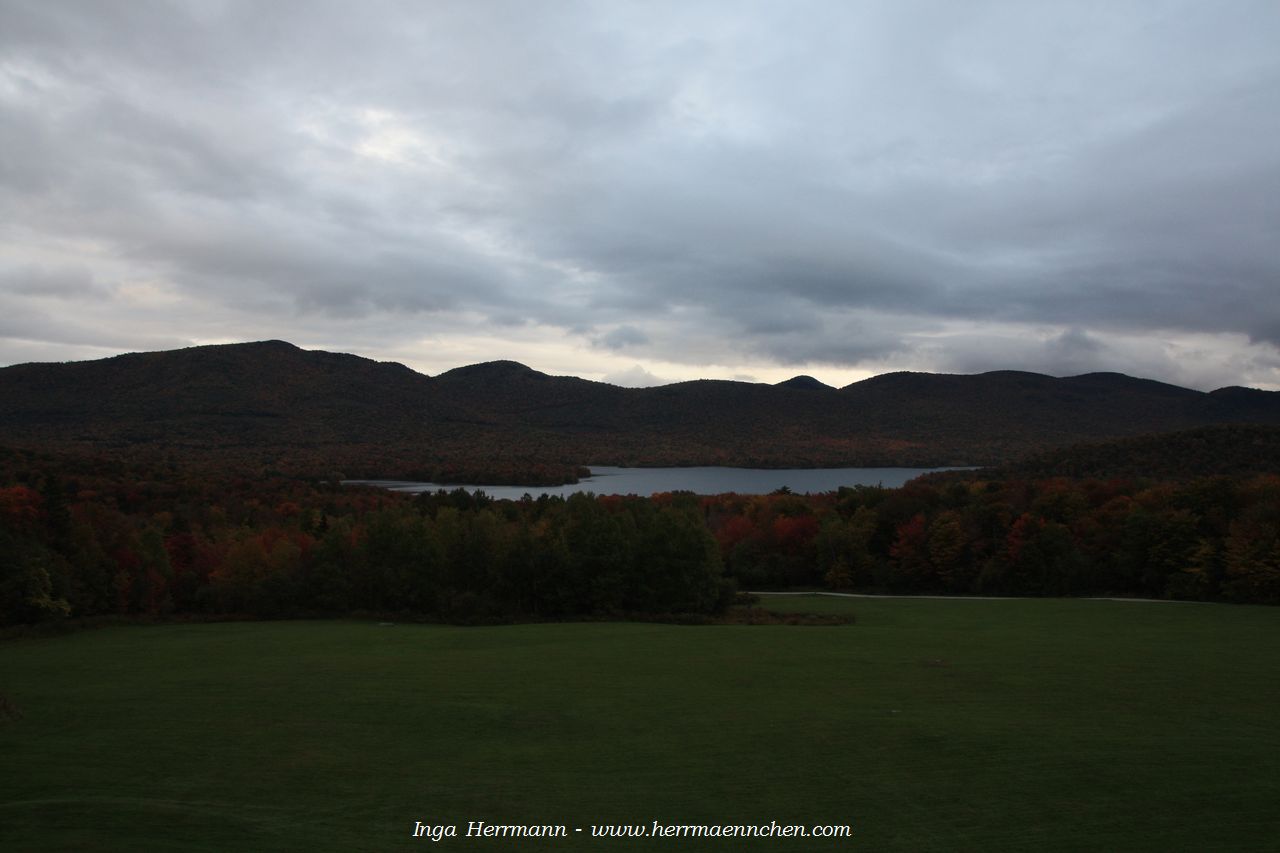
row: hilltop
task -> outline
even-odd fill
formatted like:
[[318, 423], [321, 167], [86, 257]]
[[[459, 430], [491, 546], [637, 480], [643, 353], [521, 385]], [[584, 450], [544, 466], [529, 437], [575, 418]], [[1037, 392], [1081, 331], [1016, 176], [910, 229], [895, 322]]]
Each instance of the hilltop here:
[[[509, 360], [463, 366], [431, 378], [398, 364], [346, 354], [304, 350], [280, 340], [132, 354], [94, 361], [14, 365], [0, 370], [0, 444], [244, 461], [287, 468], [337, 469], [351, 476], [416, 476], [485, 471], [513, 482], [569, 477], [582, 464], [653, 465], [717, 464], [761, 467], [993, 465], [1076, 444], [1232, 423], [1280, 424], [1280, 393], [1228, 387], [1207, 393], [1112, 372], [1061, 378], [1011, 370], [968, 375], [889, 373], [835, 389], [804, 375], [775, 385], [704, 379], [638, 389], [543, 373]], [[513, 480], [515, 470], [541, 474]]]

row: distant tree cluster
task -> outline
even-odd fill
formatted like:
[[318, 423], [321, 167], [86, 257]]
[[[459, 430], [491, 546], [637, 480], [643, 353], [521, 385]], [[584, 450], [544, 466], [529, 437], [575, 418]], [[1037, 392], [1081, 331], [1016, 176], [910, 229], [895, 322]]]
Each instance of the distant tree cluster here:
[[1052, 596], [1115, 595], [1280, 604], [1280, 477], [1208, 478], [1177, 482], [1084, 479], [920, 480], [899, 489], [859, 487], [822, 495], [597, 497], [589, 495], [500, 502], [461, 490], [416, 496], [262, 474], [246, 477], [27, 452], [0, 451], [0, 623], [102, 615], [236, 614], [266, 618], [375, 612], [462, 622], [721, 612], [738, 589], [816, 588], [887, 592]]
[[1221, 477], [1178, 482], [1067, 479], [915, 481], [899, 489], [848, 488], [823, 496], [716, 497], [706, 500], [707, 524], [720, 545], [727, 573], [747, 589], [803, 587], [886, 592], [1039, 596], [1113, 595], [1280, 604], [1280, 477], [1265, 475], [1241, 479]]
[[0, 492], [0, 622], [15, 623], [62, 616], [208, 614], [243, 614], [265, 618], [356, 612], [397, 613], [461, 622], [640, 614], [712, 614], [721, 611], [733, 596], [733, 585], [722, 576], [718, 547], [704, 524], [696, 500], [575, 497], [501, 502], [461, 490], [414, 496], [286, 479], [134, 479], [138, 473], [82, 476], [29, 467]]

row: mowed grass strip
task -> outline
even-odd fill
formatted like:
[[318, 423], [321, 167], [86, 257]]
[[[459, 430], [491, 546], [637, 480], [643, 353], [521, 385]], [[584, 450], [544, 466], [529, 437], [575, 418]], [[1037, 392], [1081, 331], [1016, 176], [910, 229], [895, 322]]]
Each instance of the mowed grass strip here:
[[[0, 723], [0, 850], [395, 850], [423, 844], [455, 850], [1047, 850], [1263, 850], [1280, 848], [1280, 609], [1071, 600], [960, 601], [766, 598], [771, 609], [856, 612], [857, 624], [837, 627], [693, 626], [581, 623], [472, 628], [333, 622], [235, 623], [114, 628], [0, 644], [0, 691], [21, 714]], [[852, 824], [850, 840], [591, 840], [589, 825], [656, 821], [668, 824], [769, 823]], [[417, 821], [466, 827], [468, 821], [568, 825], [569, 840], [411, 839]]]

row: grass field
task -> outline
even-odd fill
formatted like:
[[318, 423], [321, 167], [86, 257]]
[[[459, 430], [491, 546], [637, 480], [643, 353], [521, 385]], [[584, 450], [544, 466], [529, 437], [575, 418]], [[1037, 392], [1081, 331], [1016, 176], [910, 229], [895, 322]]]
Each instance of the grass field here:
[[[0, 644], [0, 691], [22, 716], [0, 723], [0, 850], [399, 850], [737, 850], [977, 851], [1280, 850], [1280, 608], [1067, 600], [967, 601], [779, 598], [766, 602], [777, 609], [856, 612], [857, 625], [830, 627], [561, 624], [474, 628], [329, 622], [237, 623], [123, 627]], [[838, 840], [591, 839], [590, 824], [654, 822], [669, 824], [851, 824], [853, 836]], [[469, 821], [568, 825], [568, 840], [414, 839], [409, 833], [416, 822], [466, 826]]]

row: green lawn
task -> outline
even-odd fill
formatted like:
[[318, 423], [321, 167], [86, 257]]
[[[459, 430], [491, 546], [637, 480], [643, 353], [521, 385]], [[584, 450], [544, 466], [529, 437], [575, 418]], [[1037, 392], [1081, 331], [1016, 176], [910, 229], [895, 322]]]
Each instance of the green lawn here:
[[[457, 850], [759, 850], [957, 851], [1276, 850], [1280, 836], [1280, 608], [1062, 600], [968, 601], [777, 598], [765, 602], [778, 609], [853, 610], [857, 624], [837, 627], [564, 624], [469, 628], [339, 622], [241, 623], [113, 628], [0, 644], [0, 691], [23, 715], [0, 725], [0, 850], [397, 850], [419, 846]], [[592, 823], [653, 822], [671, 824], [755, 823], [852, 824], [847, 840], [602, 840], [585, 837]], [[410, 838], [413, 822], [562, 824], [586, 830], [566, 842]]]

